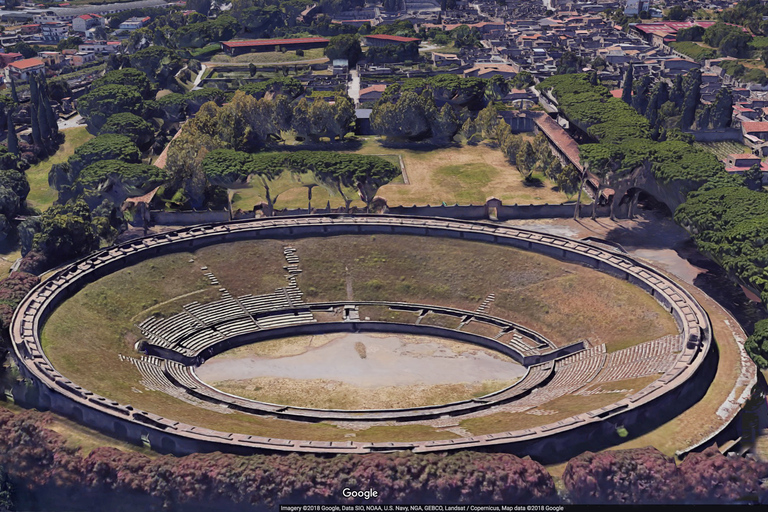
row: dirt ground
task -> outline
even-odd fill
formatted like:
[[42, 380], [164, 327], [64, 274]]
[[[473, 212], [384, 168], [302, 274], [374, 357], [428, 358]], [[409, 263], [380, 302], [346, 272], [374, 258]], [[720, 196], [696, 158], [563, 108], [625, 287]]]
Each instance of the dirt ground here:
[[272, 340], [271, 344], [279, 343], [279, 355], [248, 355], [248, 352], [264, 353], [256, 344], [242, 348], [236, 356], [225, 353], [206, 362], [195, 371], [200, 378], [225, 392], [269, 402], [299, 406], [353, 409], [371, 409], [424, 406], [471, 398], [508, 387], [525, 374], [525, 368], [509, 358], [491, 350], [439, 338], [355, 333]]

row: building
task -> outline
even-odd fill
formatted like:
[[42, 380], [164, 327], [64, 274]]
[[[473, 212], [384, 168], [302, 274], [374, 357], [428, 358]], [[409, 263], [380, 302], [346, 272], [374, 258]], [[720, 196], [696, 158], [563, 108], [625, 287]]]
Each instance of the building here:
[[12, 62], [18, 61], [23, 59], [22, 54], [14, 52], [7, 53], [0, 53], [0, 67], [4, 68], [5, 67]]
[[648, 12], [650, 5], [650, 0], [626, 0], [626, 6], [625, 4], [624, 14], [628, 16], [637, 16], [641, 12]]
[[45, 69], [45, 64], [40, 58], [32, 58], [28, 59], [24, 59], [12, 62], [5, 68], [6, 81], [12, 78], [19, 81], [27, 81], [33, 73], [44, 73]]
[[96, 60], [96, 56], [94, 52], [90, 51], [79, 51], [74, 54], [70, 56], [71, 62], [73, 66], [78, 67], [87, 64]]
[[98, 54], [114, 54], [119, 52], [121, 47], [121, 41], [94, 41], [78, 45], [78, 51], [85, 52], [89, 51]]
[[41, 24], [25, 24], [17, 27], [20, 34], [25, 35], [38, 34], [41, 30]]
[[359, 93], [359, 103], [368, 103], [377, 101], [380, 99], [387, 87], [387, 84], [374, 84], [361, 89]]
[[89, 30], [101, 26], [101, 27], [105, 26], [105, 19], [99, 15], [93, 14], [84, 14], [74, 18], [72, 22], [72, 28], [74, 32], [85, 34]]
[[126, 20], [119, 25], [119, 30], [132, 31], [142, 28], [148, 24], [152, 19], [148, 16], [144, 17], [133, 17]]
[[48, 22], [41, 24], [41, 34], [44, 41], [49, 42], [58, 42], [68, 36], [70, 27], [67, 23], [61, 22]]
[[371, 47], [378, 47], [392, 45], [398, 45], [412, 43], [418, 43], [422, 40], [415, 38], [407, 37], [379, 34], [369, 35], [363, 37], [363, 45]]
[[38, 58], [44, 62], [46, 66], [58, 65], [62, 62], [63, 58], [62, 52], [54, 51], [44, 51], [38, 53]]
[[312, 37], [308, 38], [280, 39], [237, 40], [222, 42], [222, 49], [228, 54], [232, 56], [253, 52], [270, 52], [279, 51], [283, 49], [287, 51], [304, 50], [318, 48], [324, 48], [330, 43], [329, 39], [317, 37]]

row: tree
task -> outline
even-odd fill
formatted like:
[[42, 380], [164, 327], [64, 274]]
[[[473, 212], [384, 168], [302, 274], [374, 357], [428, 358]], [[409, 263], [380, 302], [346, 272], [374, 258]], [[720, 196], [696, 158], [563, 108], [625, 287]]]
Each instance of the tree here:
[[456, 134], [459, 128], [458, 120], [453, 110], [449, 104], [444, 104], [431, 124], [432, 140], [439, 144], [444, 144], [450, 142]]
[[751, 190], [758, 191], [763, 191], [762, 178], [763, 173], [760, 164], [755, 164], [745, 171], [743, 175], [745, 186]]
[[698, 69], [693, 69], [688, 73], [683, 81], [683, 89], [684, 93], [682, 109], [681, 128], [684, 130], [690, 129], [695, 119], [696, 111], [700, 103], [701, 71]]
[[60, 102], [64, 99], [72, 96], [72, 90], [67, 81], [63, 79], [59, 79], [49, 82], [49, 98], [55, 101]]
[[40, 221], [40, 230], [34, 234], [32, 250], [42, 252], [51, 262], [63, 262], [88, 253], [96, 247], [97, 240], [91, 225], [91, 214], [87, 204], [81, 200], [76, 200], [63, 205], [53, 205], [42, 214]]
[[100, 130], [99, 134], [118, 134], [127, 136], [135, 144], [140, 148], [145, 147], [153, 142], [155, 131], [154, 126], [137, 115], [127, 112], [123, 112], [110, 116]]
[[79, 174], [81, 170], [93, 163], [100, 160], [120, 160], [127, 163], [138, 163], [140, 159], [140, 152], [138, 148], [127, 136], [115, 134], [102, 134], [90, 140], [75, 150], [74, 154], [70, 157], [68, 162], [75, 174]]
[[73, 36], [60, 40], [57, 45], [57, 50], [60, 52], [66, 49], [78, 49], [79, 45], [83, 44], [82, 38], [78, 36]]
[[209, 11], [211, 7], [211, 0], [188, 0], [186, 6], [187, 9], [193, 10], [207, 17]]
[[534, 85], [535, 82], [533, 76], [530, 72], [522, 70], [515, 77], [511, 79], [510, 86], [516, 89], [526, 89]]
[[731, 124], [733, 108], [733, 100], [730, 88], [725, 87], [719, 89], [714, 100], [710, 106], [710, 120], [714, 129], [729, 127]]
[[241, 151], [237, 151], [229, 149], [217, 149], [207, 154], [203, 160], [202, 167], [209, 182], [217, 186], [221, 186], [227, 188], [239, 188], [246, 185], [249, 175], [254, 172], [254, 164], [252, 155]]
[[412, 91], [408, 91], [403, 93], [395, 103], [380, 101], [374, 106], [370, 117], [372, 129], [378, 134], [396, 138], [422, 139], [430, 135], [430, 123], [428, 115], [429, 111], [434, 108], [434, 99], [430, 106], [427, 98]]
[[18, 139], [13, 119], [12, 111], [9, 111], [7, 115], [7, 145], [8, 151], [17, 157], [20, 155], [18, 143]]
[[92, 91], [107, 85], [117, 85], [134, 87], [144, 99], [152, 99], [155, 95], [154, 87], [146, 73], [134, 68], [126, 67], [126, 68], [109, 71], [102, 77], [94, 81], [91, 88]]
[[111, 84], [99, 87], [84, 95], [78, 101], [78, 110], [93, 131], [98, 132], [110, 116], [120, 113], [129, 113], [139, 116], [143, 114], [144, 108], [142, 96], [135, 87], [124, 85]]
[[576, 54], [570, 51], [565, 51], [558, 60], [557, 70], [557, 74], [570, 74], [579, 73], [583, 65], [583, 60]]
[[632, 106], [632, 99], [633, 77], [633, 67], [631, 63], [627, 69], [625, 73], [622, 88], [622, 100], [628, 105]]
[[486, 86], [486, 98], [490, 101], [499, 101], [509, 93], [510, 89], [509, 82], [501, 75], [493, 75]]
[[144, 72], [151, 81], [158, 83], [161, 87], [165, 87], [182, 67], [182, 63], [179, 57], [173, 50], [160, 46], [151, 46], [138, 51], [130, 56], [130, 65], [140, 71]]
[[338, 59], [349, 60], [349, 67], [354, 66], [363, 54], [358, 36], [351, 34], [342, 34], [330, 38], [328, 46], [325, 48], [324, 53], [331, 61]]
[[516, 165], [518, 170], [525, 180], [530, 179], [536, 163], [535, 153], [530, 142], [526, 141], [519, 150], [516, 156]]

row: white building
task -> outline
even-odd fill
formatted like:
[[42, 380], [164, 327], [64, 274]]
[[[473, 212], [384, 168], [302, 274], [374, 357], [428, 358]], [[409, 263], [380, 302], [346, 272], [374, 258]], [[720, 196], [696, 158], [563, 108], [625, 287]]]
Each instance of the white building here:
[[47, 22], [41, 24], [41, 33], [43, 40], [51, 42], [57, 42], [68, 37], [70, 26], [63, 22]]
[[132, 31], [137, 30], [147, 25], [151, 20], [149, 16], [145, 17], [133, 17], [126, 20], [118, 26], [120, 30]]
[[73, 31], [78, 33], [85, 34], [89, 30], [101, 26], [101, 27], [105, 26], [105, 19], [99, 15], [91, 14], [84, 14], [73, 18], [72, 25]]
[[78, 46], [78, 51], [83, 52], [93, 52], [97, 54], [108, 54], [119, 53], [122, 44], [118, 41], [94, 41], [79, 45]]

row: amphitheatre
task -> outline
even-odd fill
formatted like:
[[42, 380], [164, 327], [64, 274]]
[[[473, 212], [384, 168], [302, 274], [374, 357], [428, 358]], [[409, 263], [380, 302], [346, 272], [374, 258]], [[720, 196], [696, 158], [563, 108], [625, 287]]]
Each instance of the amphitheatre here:
[[615, 247], [495, 224], [395, 215], [356, 216], [336, 214], [263, 219], [197, 226], [134, 240], [102, 250], [59, 270], [38, 285], [17, 308], [11, 328], [13, 346], [24, 374], [36, 383], [27, 400], [122, 439], [178, 455], [200, 451], [346, 453], [401, 450], [424, 452], [487, 447], [545, 458], [620, 442], [623, 430], [633, 432], [672, 417], [701, 398], [717, 367], [712, 328], [706, 311], [681, 285]]

